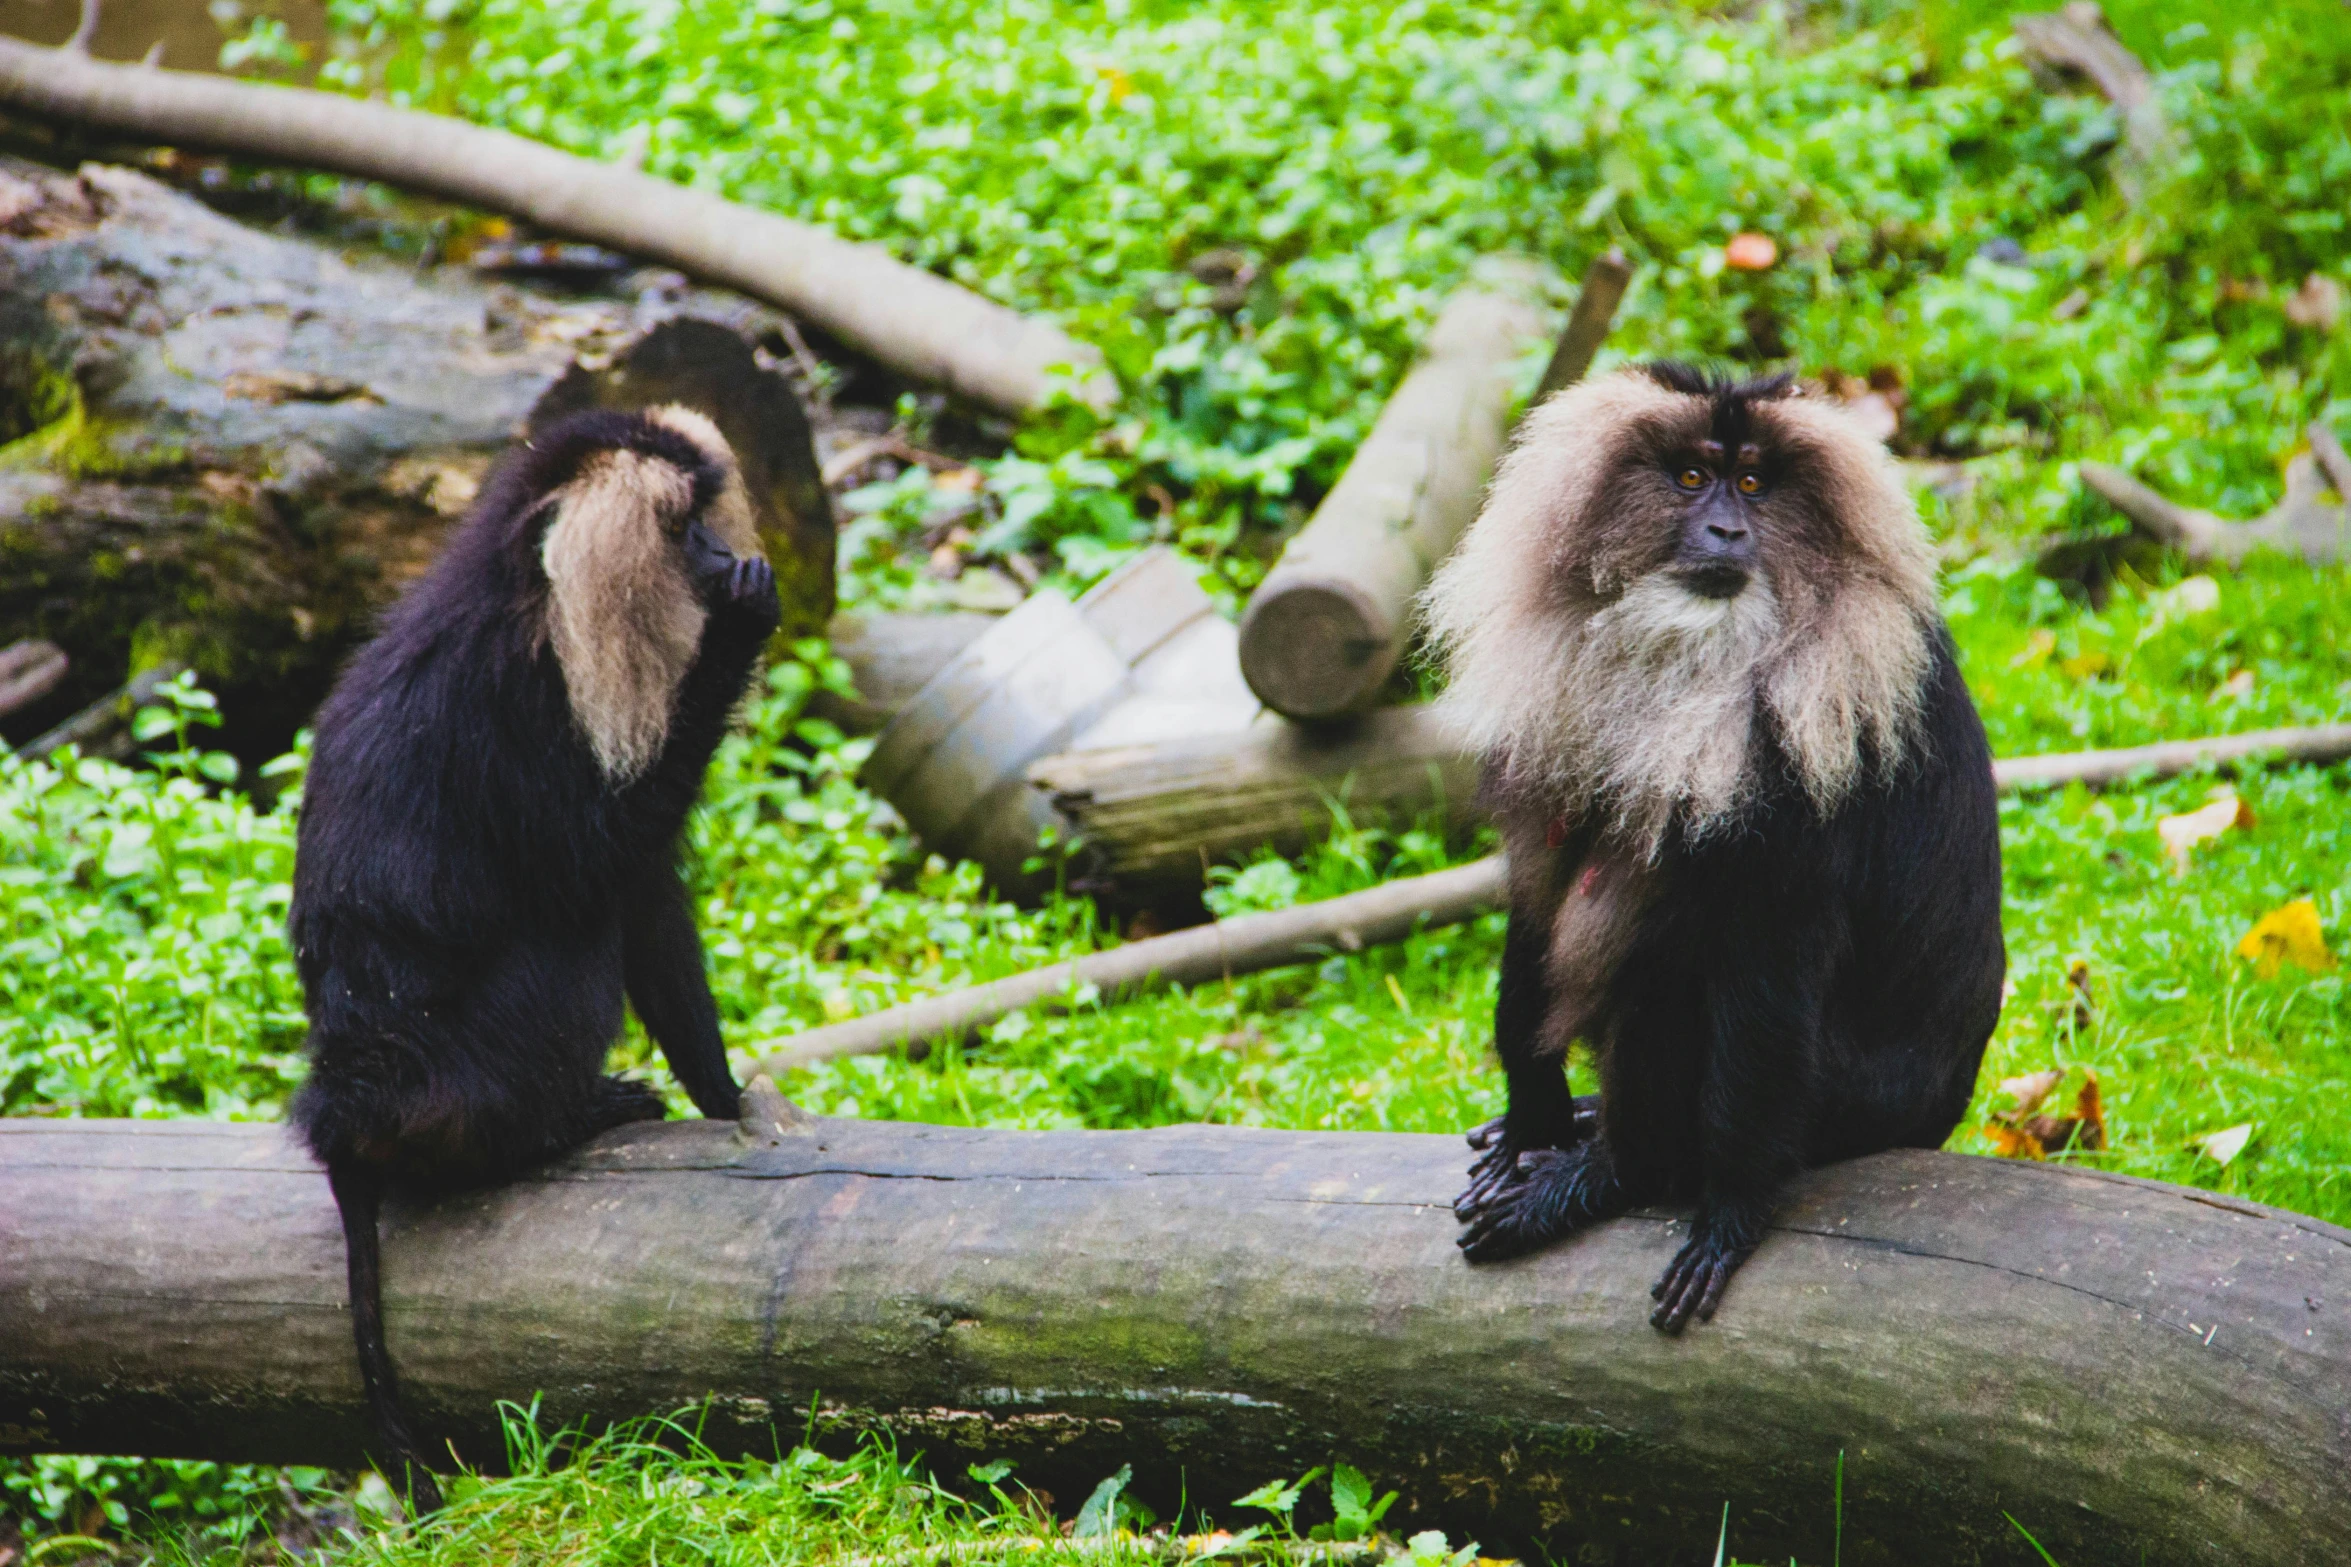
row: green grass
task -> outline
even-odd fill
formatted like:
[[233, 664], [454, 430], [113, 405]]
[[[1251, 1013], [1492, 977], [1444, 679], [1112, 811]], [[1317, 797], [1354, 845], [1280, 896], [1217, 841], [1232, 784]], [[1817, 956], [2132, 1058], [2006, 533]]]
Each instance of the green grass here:
[[[1020, 553], [1077, 585], [1154, 538], [1176, 542], [1237, 596], [1337, 475], [1442, 299], [1481, 251], [1526, 249], [1570, 272], [1613, 243], [1640, 266], [1611, 354], [1684, 353], [1902, 380], [1905, 455], [1964, 463], [1966, 483], [1925, 501], [1948, 558], [1947, 607], [1997, 752], [2012, 755], [2343, 718], [2351, 707], [2351, 573], [2262, 560], [2201, 590], [2129, 581], [2095, 614], [2016, 563], [2030, 538], [2113, 526], [2074, 481], [2080, 459], [2119, 461], [2194, 503], [2242, 516], [2267, 506], [2310, 418], [2351, 426], [2351, 333], [2291, 323], [2284, 300], [2314, 271], [2351, 284], [2351, 36], [2336, 1], [2115, 0], [2117, 27], [2157, 70], [2182, 154], [2132, 207], [2108, 178], [2114, 116], [2093, 100], [2043, 95], [2004, 40], [2005, 2], [1841, 0], [1732, 20], [1679, 0], [1411, 0], [1284, 9], [1220, 0], [777, 0], [761, 5], [333, 0], [350, 44], [328, 74], [602, 155], [642, 146], [650, 168], [869, 238], [1102, 345], [1126, 388], [1113, 418], [1040, 417], [986, 473], [976, 559]], [[2000, 1078], [2055, 1065], [2098, 1074], [2112, 1146], [2070, 1157], [2350, 1220], [2347, 1015], [2341, 970], [2258, 977], [2233, 948], [2264, 911], [2309, 896], [2335, 946], [2351, 940], [2346, 769], [2301, 767], [2236, 779], [2257, 820], [2170, 869], [2154, 824], [2203, 801], [2215, 778], [2010, 798], [2002, 808], [2013, 990], [1958, 1149], [1972, 1149]], [[10, 1114], [270, 1116], [299, 1072], [300, 1003], [280, 929], [298, 790], [256, 806], [201, 747], [205, 699], [183, 692], [153, 766], [0, 769], [0, 1110]], [[725, 1464], [646, 1429], [592, 1443], [567, 1467], [524, 1433], [513, 1478], [461, 1486], [452, 1514], [416, 1536], [381, 1532], [381, 1487], [310, 1472], [80, 1458], [0, 1463], [0, 1512], [69, 1560], [77, 1530], [200, 1558], [352, 1531], [330, 1554], [356, 1561], [837, 1561], [1020, 1538], [1037, 1560], [1069, 1553], [1016, 1487], [947, 1496], [914, 1453]], [[1452, 1133], [1500, 1108], [1486, 1042], [1501, 924], [1493, 917], [1389, 948], [1107, 1009], [1011, 1017], [970, 1048], [825, 1065], [784, 1086], [821, 1111], [1006, 1126], [1139, 1126], [1185, 1120]], [[1082, 901], [1018, 910], [990, 899], [973, 868], [929, 859], [852, 780], [864, 748], [802, 717], [809, 689], [840, 671], [817, 647], [788, 663], [717, 763], [692, 842], [714, 985], [741, 1066], [754, 1042], [1114, 940]], [[1294, 863], [1263, 859], [1220, 887], [1226, 908], [1273, 907], [1460, 860], [1485, 844], [1368, 822]], [[914, 479], [857, 496], [846, 591], [861, 603], [903, 596], [927, 547], [928, 498]], [[1228, 313], [1187, 268], [1210, 249], [1240, 251], [1258, 280]], [[1720, 243], [1743, 227], [1772, 233], [1785, 259], [1763, 275], [1724, 271]], [[2250, 1121], [2254, 1138], [2225, 1170], [2188, 1150], [2191, 1135]], [[622, 1056], [663, 1077], [634, 1033]], [[1978, 254], [2005, 238], [2029, 265]]]

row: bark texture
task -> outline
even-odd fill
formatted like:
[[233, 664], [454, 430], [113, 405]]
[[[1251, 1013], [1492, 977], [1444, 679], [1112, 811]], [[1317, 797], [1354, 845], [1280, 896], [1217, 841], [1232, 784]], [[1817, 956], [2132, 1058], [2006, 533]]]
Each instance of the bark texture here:
[[[703, 1122], [628, 1128], [510, 1189], [388, 1215], [385, 1259], [390, 1344], [414, 1410], [471, 1456], [493, 1456], [492, 1401], [542, 1395], [554, 1420], [616, 1418], [717, 1395], [705, 1434], [721, 1446], [769, 1450], [771, 1421], [795, 1436], [813, 1400], [823, 1432], [882, 1425], [945, 1472], [1008, 1455], [1024, 1480], [1072, 1497], [1126, 1461], [1151, 1500], [1217, 1499], [1338, 1456], [1405, 1494], [1390, 1522], [1463, 1530], [1493, 1552], [1545, 1545], [1567, 1561], [1705, 1560], [1725, 1504], [1744, 1559], [1829, 1558], [1836, 1454], [1845, 1455], [1843, 1558], [1848, 1562], [2031, 1562], [2005, 1511], [2067, 1564], [2333, 1562], [2351, 1531], [2351, 1231], [2229, 1198], [2072, 1168], [1911, 1152], [1866, 1159], [1801, 1179], [1714, 1323], [1672, 1340], [1648, 1328], [1646, 1291], [1681, 1239], [1676, 1215], [1639, 1213], [1528, 1259], [1474, 1271], [1457, 1257], [1450, 1208], [1466, 1159], [1458, 1138], [1184, 1127], [1142, 1132], [1010, 1132], [760, 1115], [750, 1136]], [[345, 1314], [340, 1242], [324, 1178], [272, 1126], [34, 1121], [0, 1129], [0, 1447], [351, 1463], [367, 1430]]]

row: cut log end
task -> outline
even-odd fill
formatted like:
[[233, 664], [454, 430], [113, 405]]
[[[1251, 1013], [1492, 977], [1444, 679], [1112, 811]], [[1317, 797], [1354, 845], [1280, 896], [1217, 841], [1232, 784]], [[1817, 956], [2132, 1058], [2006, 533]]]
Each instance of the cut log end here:
[[1300, 721], [1326, 721], [1353, 715], [1372, 704], [1395, 666], [1401, 648], [1397, 628], [1388, 614], [1353, 582], [1326, 579], [1286, 582], [1281, 593], [1253, 600], [1240, 626], [1240, 655], [1243, 675], [1251, 690], [1273, 710]]

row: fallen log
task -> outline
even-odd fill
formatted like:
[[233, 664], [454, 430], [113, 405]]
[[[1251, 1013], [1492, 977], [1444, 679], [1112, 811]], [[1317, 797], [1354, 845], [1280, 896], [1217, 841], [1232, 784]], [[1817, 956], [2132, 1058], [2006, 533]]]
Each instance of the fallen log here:
[[1456, 924], [1500, 903], [1503, 896], [1502, 861], [1493, 857], [1293, 908], [1215, 921], [825, 1026], [754, 1048], [770, 1050], [760, 1069], [776, 1077], [818, 1061], [905, 1048], [916, 1054], [932, 1040], [962, 1037], [1021, 1008], [1065, 1000], [1088, 986], [1109, 1002], [1168, 986], [1189, 986], [1403, 940], [1422, 930]]
[[71, 665], [66, 651], [43, 639], [25, 637], [0, 649], [0, 720], [37, 705], [61, 684]]
[[1470, 522], [1504, 441], [1517, 361], [1527, 346], [1546, 334], [1549, 316], [1539, 300], [1549, 275], [1534, 264], [1489, 257], [1483, 269], [1449, 300], [1429, 336], [1423, 357], [1398, 386], [1344, 472], [1252, 596], [1240, 626], [1240, 665], [1250, 687], [1267, 706], [1294, 719], [1331, 721], [1371, 705], [1404, 651], [1414, 595]]
[[[1224, 1500], [1337, 1457], [1404, 1493], [1388, 1525], [1445, 1527], [1485, 1548], [1595, 1561], [1702, 1560], [1729, 1502], [1731, 1539], [1745, 1559], [1830, 1558], [1837, 1455], [1844, 1453], [1840, 1545], [1859, 1561], [2030, 1562], [2005, 1513], [2068, 1565], [2327, 1561], [2351, 1531], [2351, 1231], [2244, 1201], [2071, 1167], [1899, 1151], [1800, 1178], [1715, 1322], [1672, 1340], [1646, 1325], [1646, 1289], [1682, 1239], [1678, 1215], [1643, 1211], [1533, 1258], [1473, 1271], [1452, 1247], [1465, 1152], [1456, 1137], [1214, 1128], [1029, 1133], [800, 1117], [757, 1092], [748, 1132], [703, 1122], [627, 1127], [507, 1189], [386, 1215], [387, 1332], [411, 1409], [473, 1461], [498, 1459], [495, 1401], [539, 1398], [548, 1422], [602, 1422], [712, 1398], [701, 1432], [718, 1449], [770, 1453], [776, 1440], [881, 1428], [951, 1478], [969, 1462], [1013, 1458], [1018, 1479], [1073, 1499], [1124, 1462], [1154, 1505]], [[276, 1127], [193, 1122], [8, 1121], [0, 1132], [0, 1448], [342, 1464], [360, 1460], [369, 1429], [350, 1347], [340, 1240], [324, 1178]]]
[[1069, 368], [1073, 391], [1099, 408], [1117, 396], [1096, 349], [872, 246], [848, 242], [822, 229], [615, 164], [598, 163], [512, 134], [421, 111], [305, 88], [247, 83], [207, 74], [99, 62], [77, 47], [44, 48], [0, 37], [0, 107], [149, 142], [206, 149], [374, 180], [526, 220], [544, 229], [656, 261], [773, 303], [901, 374], [1014, 417], [1046, 402]]
[[26, 761], [39, 761], [71, 745], [81, 754], [118, 761], [127, 759], [134, 751], [133, 722], [140, 710], [155, 703], [158, 690], [186, 672], [185, 666], [167, 662], [141, 671], [116, 692], [91, 703], [60, 724], [27, 742], [17, 753]]

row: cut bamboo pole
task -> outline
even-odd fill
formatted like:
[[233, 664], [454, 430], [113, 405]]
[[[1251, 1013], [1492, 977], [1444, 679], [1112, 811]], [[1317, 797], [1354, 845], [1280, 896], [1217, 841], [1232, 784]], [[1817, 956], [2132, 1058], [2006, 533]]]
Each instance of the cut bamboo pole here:
[[[627, 1127], [505, 1189], [387, 1211], [383, 1253], [388, 1346], [428, 1440], [495, 1463], [499, 1399], [592, 1425], [711, 1399], [698, 1434], [719, 1451], [773, 1455], [778, 1442], [880, 1429], [946, 1479], [999, 1457], [1068, 1504], [1130, 1462], [1138, 1495], [1165, 1513], [1186, 1496], [1233, 1525], [1244, 1490], [1339, 1459], [1403, 1494], [1386, 1523], [1533, 1560], [1704, 1562], [1724, 1513], [1741, 1559], [1828, 1562], [1836, 1545], [1855, 1562], [2029, 1563], [2007, 1513], [2069, 1567], [2332, 1561], [2351, 1534], [2351, 1231], [2248, 1202], [2071, 1167], [1901, 1151], [1797, 1179], [1715, 1320], [1673, 1340], [1647, 1326], [1647, 1289], [1687, 1233], [1682, 1214], [1647, 1210], [1507, 1265], [1465, 1266], [1450, 1208], [1469, 1155], [1457, 1137], [1180, 1127], [1131, 1132], [1020, 1132], [794, 1117], [754, 1092], [750, 1127], [694, 1122]], [[342, 1465], [360, 1460], [369, 1428], [349, 1336], [341, 1239], [325, 1179], [279, 1128], [242, 1123], [0, 1122], [0, 1448]]]
[[825, 230], [617, 165], [594, 162], [521, 137], [442, 116], [332, 93], [157, 68], [103, 63], [74, 48], [44, 48], [0, 37], [0, 107], [148, 141], [197, 147], [376, 180], [511, 216], [739, 289], [802, 318], [898, 373], [1014, 417], [1043, 404], [1068, 369], [1072, 390], [1098, 408], [1114, 402], [1117, 388], [1092, 347], [871, 246], [843, 240]]

